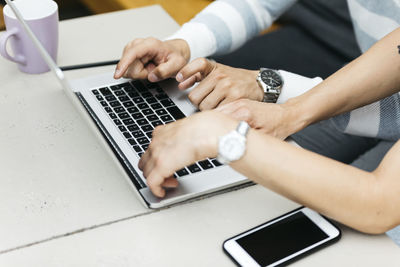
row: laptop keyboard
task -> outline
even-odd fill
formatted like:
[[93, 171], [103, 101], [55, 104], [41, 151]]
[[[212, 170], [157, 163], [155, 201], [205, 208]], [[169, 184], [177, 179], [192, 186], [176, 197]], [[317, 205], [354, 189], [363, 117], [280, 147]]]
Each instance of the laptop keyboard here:
[[[166, 124], [185, 117], [181, 110], [174, 103], [157, 83], [151, 83], [145, 84], [138, 80], [112, 86], [92, 90], [92, 92], [124, 137], [138, 157], [142, 156], [144, 152], [148, 147], [151, 140], [153, 130], [156, 126]], [[197, 162], [178, 171], [173, 176], [180, 177], [221, 166], [222, 164], [215, 159], [205, 159], [205, 160]]]

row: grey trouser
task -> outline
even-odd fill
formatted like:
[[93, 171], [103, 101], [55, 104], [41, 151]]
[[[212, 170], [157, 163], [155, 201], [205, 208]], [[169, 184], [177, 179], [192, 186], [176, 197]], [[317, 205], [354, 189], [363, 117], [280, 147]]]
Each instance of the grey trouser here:
[[[306, 149], [336, 160], [346, 163], [366, 171], [373, 171], [379, 164], [385, 155], [395, 142], [364, 137], [354, 136], [340, 132], [331, 122], [330, 119], [319, 123], [314, 124], [291, 136], [300, 146]], [[387, 232], [388, 236], [391, 237], [400, 247], [400, 226], [399, 226]]]

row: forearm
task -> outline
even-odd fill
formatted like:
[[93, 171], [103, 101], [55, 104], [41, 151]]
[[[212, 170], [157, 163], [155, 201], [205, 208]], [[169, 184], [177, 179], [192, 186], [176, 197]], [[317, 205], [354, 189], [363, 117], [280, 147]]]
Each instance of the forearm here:
[[353, 167], [340, 163], [296, 147], [253, 130], [248, 134], [247, 150], [243, 158], [231, 164], [232, 167], [254, 181], [301, 204], [309, 207], [327, 216], [335, 219], [358, 230], [373, 233], [385, 232], [388, 223], [384, 222], [385, 216], [382, 201], [382, 197], [386, 194], [381, 191], [382, 187], [378, 183], [375, 174], [362, 171]]
[[391, 95], [400, 90], [400, 58], [397, 47], [400, 42], [400, 30], [398, 29], [380, 41], [364, 54], [338, 71], [316, 87], [302, 95], [289, 100], [284, 106], [290, 116], [287, 116], [296, 124], [294, 131], [297, 131], [310, 124], [357, 108]]
[[[254, 129], [250, 129], [247, 138], [246, 150], [243, 156], [238, 160], [231, 162], [230, 166], [237, 170], [250, 179], [274, 191], [352, 227], [361, 231], [372, 233], [381, 233], [400, 223], [400, 213], [398, 208], [400, 204], [400, 182], [399, 178], [400, 168], [397, 163], [400, 159], [400, 141], [389, 151], [375, 172], [369, 173], [347, 165], [340, 163], [286, 143]], [[238, 122], [215, 110], [200, 112], [176, 122], [157, 127], [153, 132], [152, 144], [141, 158], [139, 165], [150, 189], [156, 196], [161, 197], [165, 196], [165, 187], [177, 187], [177, 180], [170, 178], [174, 172], [199, 160], [216, 157], [219, 149], [219, 138], [226, 135], [237, 126]], [[168, 157], [172, 153], [186, 155], [178, 158]]]

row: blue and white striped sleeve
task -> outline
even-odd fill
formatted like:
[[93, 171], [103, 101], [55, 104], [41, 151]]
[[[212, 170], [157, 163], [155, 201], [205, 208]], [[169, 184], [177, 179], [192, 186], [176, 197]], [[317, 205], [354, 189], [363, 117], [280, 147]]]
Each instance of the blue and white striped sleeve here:
[[188, 42], [191, 52], [191, 60], [200, 57], [204, 57], [216, 54], [222, 54], [227, 53], [236, 49], [242, 45], [248, 40], [258, 34], [263, 30], [268, 28], [272, 23], [276, 19], [293, 4], [298, 0], [219, 0], [212, 3], [197, 15], [190, 21], [182, 26], [178, 31], [167, 39], [183, 39]]

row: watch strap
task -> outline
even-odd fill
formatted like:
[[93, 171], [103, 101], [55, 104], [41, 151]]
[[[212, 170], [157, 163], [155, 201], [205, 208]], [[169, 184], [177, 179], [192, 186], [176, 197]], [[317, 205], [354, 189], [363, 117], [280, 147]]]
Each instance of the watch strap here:
[[276, 103], [280, 94], [276, 93], [264, 93], [263, 102], [270, 103]]
[[250, 128], [247, 122], [243, 121], [240, 121], [236, 129], [237, 132], [243, 136], [246, 137], [248, 132]]
[[[230, 134], [232, 134], [232, 132], [236, 132], [236, 134], [238, 134], [245, 140], [250, 128], [250, 127], [247, 122], [243, 121], [240, 121], [236, 129], [227, 134], [226, 136]], [[232, 161], [225, 156], [221, 154], [221, 151], [219, 151], [218, 154], [217, 159], [220, 163], [224, 164], [228, 164]], [[222, 138], [221, 136], [220, 140]], [[220, 147], [220, 144], [219, 145]]]

